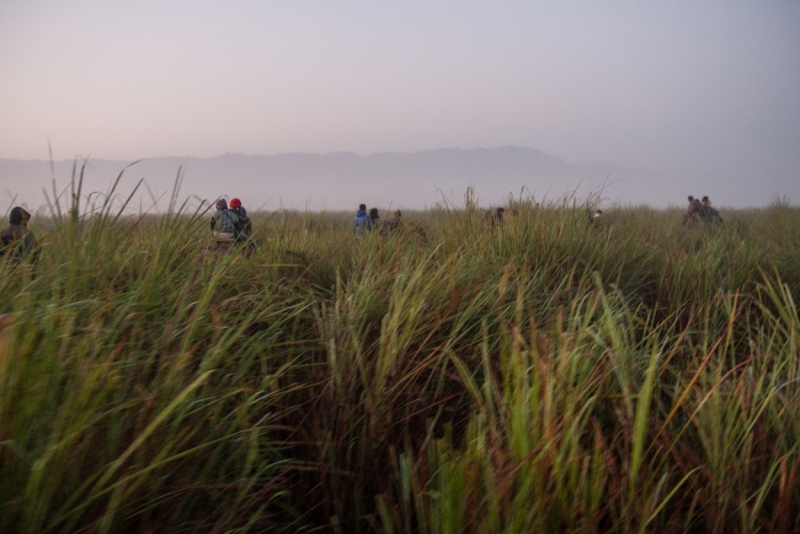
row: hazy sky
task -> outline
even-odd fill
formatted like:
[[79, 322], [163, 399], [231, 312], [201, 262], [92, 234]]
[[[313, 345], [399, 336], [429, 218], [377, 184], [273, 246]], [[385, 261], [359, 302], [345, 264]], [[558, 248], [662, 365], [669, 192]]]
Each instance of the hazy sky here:
[[524, 2], [341, 2], [243, 2], [116, 2], [0, 0], [0, 158], [47, 159], [49, 138], [55, 160], [88, 154], [105, 160], [164, 156], [212, 157], [227, 152], [254, 154], [348, 151], [360, 153], [513, 145], [537, 149], [570, 162], [611, 162], [630, 167], [643, 166], [716, 195], [735, 204], [763, 204], [780, 194], [800, 202], [800, 1]]

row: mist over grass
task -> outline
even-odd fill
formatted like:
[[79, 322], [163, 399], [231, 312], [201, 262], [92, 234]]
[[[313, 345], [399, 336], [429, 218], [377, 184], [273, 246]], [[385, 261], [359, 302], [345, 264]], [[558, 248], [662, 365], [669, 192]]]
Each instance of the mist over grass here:
[[800, 527], [800, 391], [797, 346], [800, 323], [795, 303], [800, 292], [800, 209], [777, 203], [765, 209], [723, 212], [724, 225], [683, 229], [680, 210], [610, 209], [598, 223], [589, 225], [590, 202], [514, 200], [502, 225], [493, 225], [468, 196], [466, 206], [407, 213], [405, 231], [354, 236], [351, 213], [254, 213], [256, 253], [209, 253], [208, 213], [180, 211], [130, 218], [98, 206], [90, 215], [77, 205], [31, 225], [39, 238], [46, 235], [39, 265], [0, 263], [0, 310], [10, 322], [0, 340], [0, 529], [4, 532], [537, 532], [796, 532]]

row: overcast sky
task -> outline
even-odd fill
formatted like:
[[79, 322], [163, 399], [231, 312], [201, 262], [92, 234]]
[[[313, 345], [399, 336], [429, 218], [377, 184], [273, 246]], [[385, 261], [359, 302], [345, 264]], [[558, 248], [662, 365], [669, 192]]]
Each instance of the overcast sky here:
[[186, 1], [120, 2], [0, 0], [0, 158], [47, 159], [49, 139], [55, 160], [90, 154], [96, 159], [131, 159], [164, 156], [210, 157], [229, 152], [251, 154], [412, 151], [441, 148], [491, 148], [507, 145], [534, 148], [572, 163], [611, 162], [630, 167], [643, 166], [688, 185], [702, 183], [702, 189], [737, 205], [764, 205], [780, 194], [800, 203], [800, 1], [524, 2], [479, 1], [327, 2]]

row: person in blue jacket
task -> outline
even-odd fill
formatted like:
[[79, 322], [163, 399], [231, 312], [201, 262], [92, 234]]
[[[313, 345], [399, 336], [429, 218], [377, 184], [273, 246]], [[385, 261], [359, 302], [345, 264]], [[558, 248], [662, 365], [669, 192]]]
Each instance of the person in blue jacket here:
[[366, 211], [366, 204], [360, 204], [358, 210], [355, 215], [355, 231], [357, 235], [362, 235], [368, 230], [372, 228], [372, 221]]

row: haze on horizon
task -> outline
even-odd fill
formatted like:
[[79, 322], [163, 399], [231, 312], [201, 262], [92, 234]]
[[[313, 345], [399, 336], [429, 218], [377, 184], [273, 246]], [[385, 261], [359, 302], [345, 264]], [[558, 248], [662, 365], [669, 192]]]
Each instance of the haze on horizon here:
[[[605, 162], [650, 169], [691, 193], [712, 194], [718, 205], [759, 206], [785, 196], [796, 205], [800, 199], [800, 1], [743, 2], [483, 2], [343, 2], [261, 3], [236, 0], [225, 2], [118, 3], [54, 0], [50, 2], [10, 0], [0, 4], [0, 159], [48, 159], [48, 142], [57, 161], [90, 154], [92, 158], [129, 160], [170, 156], [210, 158], [227, 152], [271, 155], [289, 152], [407, 152], [445, 148], [491, 148], [509, 145], [532, 148], [573, 163]], [[640, 203], [663, 203], [664, 199], [640, 198]], [[14, 188], [5, 176], [1, 189]]]

